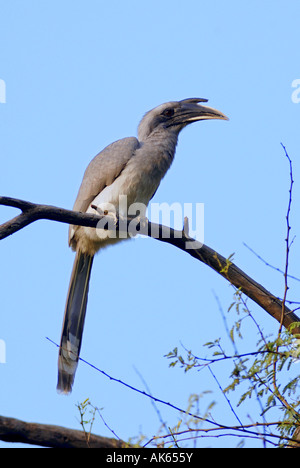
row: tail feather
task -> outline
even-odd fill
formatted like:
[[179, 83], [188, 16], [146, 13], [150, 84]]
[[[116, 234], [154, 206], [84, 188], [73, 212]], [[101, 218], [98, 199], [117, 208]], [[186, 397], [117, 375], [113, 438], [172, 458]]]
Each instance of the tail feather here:
[[60, 346], [58, 364], [58, 377], [57, 390], [62, 393], [70, 393], [72, 389], [80, 351], [87, 304], [89, 282], [93, 260], [93, 256], [77, 251], [73, 267], [65, 309]]

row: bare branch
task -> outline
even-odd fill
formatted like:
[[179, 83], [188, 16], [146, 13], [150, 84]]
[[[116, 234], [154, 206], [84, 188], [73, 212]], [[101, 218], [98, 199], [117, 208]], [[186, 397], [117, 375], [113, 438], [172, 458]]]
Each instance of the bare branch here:
[[96, 227], [98, 222], [104, 217], [102, 216], [97, 216], [84, 213], [77, 213], [73, 211], [47, 205], [41, 205], [13, 198], [0, 196], [0, 205], [18, 208], [22, 211], [22, 213], [9, 221], [0, 226], [0, 240], [1, 240], [11, 235], [37, 220], [44, 219], [56, 221], [71, 224], [93, 227]]
[[[75, 430], [53, 425], [32, 423], [25, 422], [17, 419], [0, 416], [0, 440], [7, 442], [19, 443], [23, 443], [27, 444], [53, 448], [87, 448], [87, 444], [85, 435], [83, 431]], [[118, 440], [103, 437], [91, 434], [89, 438], [89, 447], [94, 448], [119, 448], [129, 446], [125, 442]]]
[[[300, 322], [299, 317], [274, 295], [268, 291], [229, 260], [209, 247], [197, 241], [189, 236], [184, 229], [180, 231], [158, 224], [152, 223], [146, 219], [134, 223], [134, 231], [172, 245], [186, 252], [196, 259], [207, 265], [218, 273], [261, 307], [270, 315], [280, 323], [283, 317], [283, 325], [288, 329], [294, 322]], [[40, 219], [46, 219], [65, 223], [92, 227], [96, 227], [98, 222], [105, 217], [108, 221], [106, 226], [101, 225], [102, 230], [109, 226], [109, 216], [99, 216], [76, 212], [52, 206], [36, 204], [25, 201], [7, 197], [0, 197], [0, 205], [15, 207], [21, 209], [22, 213], [18, 216], [0, 226], [0, 240], [18, 231], [31, 223]], [[133, 218], [122, 219], [122, 227], [125, 224], [129, 233], [133, 227], [131, 226]], [[292, 334], [300, 334], [300, 327], [293, 327]], [[119, 228], [120, 220], [118, 220], [116, 226], [117, 231]], [[187, 221], [185, 221], [185, 227], [187, 227]]]

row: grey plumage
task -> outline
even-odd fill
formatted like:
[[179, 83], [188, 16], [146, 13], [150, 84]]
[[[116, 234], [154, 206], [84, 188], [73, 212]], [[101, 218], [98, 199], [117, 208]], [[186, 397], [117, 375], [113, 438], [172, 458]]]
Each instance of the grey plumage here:
[[68, 294], [63, 323], [63, 327], [60, 348], [58, 382], [57, 386], [58, 390], [65, 392], [71, 390], [73, 383], [81, 346], [81, 341], [86, 311], [90, 274], [93, 261], [93, 256], [77, 251], [73, 267]]
[[[126, 217], [127, 213], [124, 207], [119, 204], [119, 196], [127, 196], [126, 208], [136, 203], [142, 204], [142, 209], [139, 215], [145, 216], [146, 208], [173, 161], [179, 133], [188, 124], [198, 120], [215, 119], [227, 120], [227, 116], [216, 110], [199, 104], [208, 100], [197, 98], [192, 98], [163, 104], [145, 114], [138, 127], [138, 139], [134, 137], [125, 138], [117, 141], [108, 146], [91, 161], [86, 170], [74, 206], [72, 210], [97, 214], [95, 207], [104, 211], [113, 212], [116, 216], [121, 215]], [[112, 231], [78, 226], [70, 226], [69, 233], [69, 244], [76, 252], [76, 256], [70, 282], [66, 305], [59, 353], [57, 390], [63, 393], [70, 393], [73, 384], [80, 350], [87, 303], [88, 287], [93, 259], [96, 252], [100, 249], [121, 240], [112, 236]]]

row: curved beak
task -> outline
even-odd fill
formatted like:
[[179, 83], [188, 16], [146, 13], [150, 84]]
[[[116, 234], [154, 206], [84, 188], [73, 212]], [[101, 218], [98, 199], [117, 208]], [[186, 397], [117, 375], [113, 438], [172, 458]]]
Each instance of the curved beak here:
[[195, 98], [193, 99], [188, 99], [181, 101], [182, 105], [178, 113], [180, 117], [182, 122], [187, 124], [195, 121], [212, 119], [229, 120], [227, 116], [218, 110], [198, 103], [207, 102], [206, 99]]
[[186, 116], [185, 120], [187, 123], [200, 120], [215, 119], [225, 120], [229, 120], [229, 119], [226, 115], [219, 111], [213, 108], [211, 108], [207, 106], [202, 106], [196, 105], [197, 109], [193, 109], [189, 110]]
[[193, 98], [180, 101], [181, 106], [177, 110], [177, 111], [172, 120], [171, 125], [187, 125], [195, 121], [212, 119], [229, 120], [227, 116], [218, 110], [207, 106], [202, 105], [203, 102], [207, 102], [207, 99], [199, 98]]

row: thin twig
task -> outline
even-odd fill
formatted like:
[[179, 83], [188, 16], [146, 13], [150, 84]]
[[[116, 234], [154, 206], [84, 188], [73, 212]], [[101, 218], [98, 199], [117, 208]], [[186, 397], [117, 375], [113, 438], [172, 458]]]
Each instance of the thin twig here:
[[237, 420], [241, 427], [243, 424], [240, 419], [233, 407], [229, 399], [221, 386], [221, 385], [219, 381], [216, 376], [212, 370], [210, 365], [208, 365], [208, 369], [213, 378], [218, 386], [227, 403], [228, 404], [231, 411]]
[[[216, 430], [231, 430], [245, 434], [250, 436], [261, 437], [261, 435], [249, 429], [256, 426], [260, 426], [262, 424], [256, 423], [252, 425], [230, 426], [221, 424], [217, 422], [190, 412], [183, 409], [171, 403], [156, 397], [125, 382], [119, 379], [113, 377], [106, 372], [98, 368], [94, 365], [83, 359], [84, 358], [79, 357], [79, 360], [103, 375], [110, 380], [120, 384], [131, 390], [132, 390], [157, 402], [167, 406], [181, 413], [185, 414], [203, 422], [210, 424]], [[57, 347], [59, 347], [59, 345], [49, 338], [47, 336], [46, 339]], [[269, 437], [274, 437], [278, 438], [280, 436], [268, 434]], [[207, 428], [203, 431], [207, 432], [212, 429]], [[143, 446], [146, 447], [154, 438]], [[201, 429], [197, 428], [198, 432]], [[167, 435], [170, 437], [170, 434]]]
[[[289, 196], [287, 212], [286, 217], [286, 229], [287, 229], [285, 241], [286, 245], [286, 255], [284, 277], [284, 295], [282, 303], [282, 309], [279, 328], [278, 333], [278, 337], [276, 347], [277, 352], [279, 348], [279, 341], [284, 323], [285, 315], [285, 305], [287, 297], [288, 289], [289, 289], [288, 282], [289, 252], [290, 254], [290, 233], [291, 229], [290, 222], [290, 216], [292, 201], [292, 191], [294, 182], [293, 175], [292, 162], [283, 144], [281, 143], [282, 148], [284, 149], [285, 155], [288, 159], [290, 171], [290, 181]], [[278, 358], [276, 354], [273, 363], [273, 381], [274, 393], [284, 406], [292, 412], [292, 414], [297, 413], [290, 405], [279, 390], [277, 383], [277, 366]]]
[[[264, 259], [249, 246], [245, 243], [242, 244], [251, 252], [261, 261], [268, 267], [284, 275], [285, 273], [284, 271], [274, 266], [269, 263]], [[288, 274], [288, 278], [293, 279], [299, 282], [300, 282], [300, 279], [292, 275]]]

